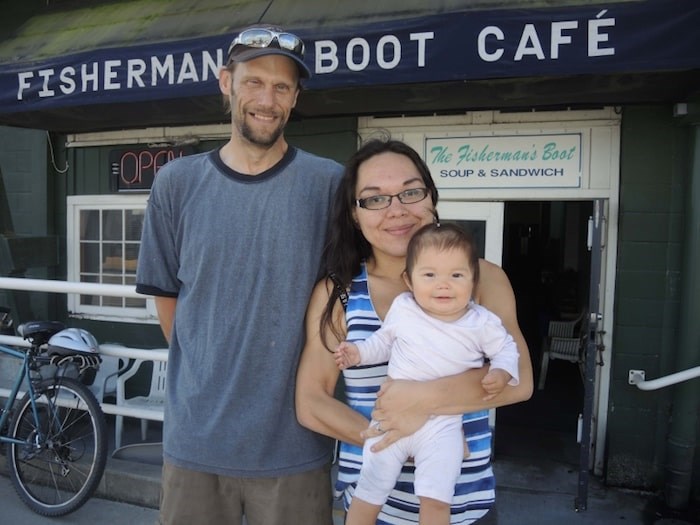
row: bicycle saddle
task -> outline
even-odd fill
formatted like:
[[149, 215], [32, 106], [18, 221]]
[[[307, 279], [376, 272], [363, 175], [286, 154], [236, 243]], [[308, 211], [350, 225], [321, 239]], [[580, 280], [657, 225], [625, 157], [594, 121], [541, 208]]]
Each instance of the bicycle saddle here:
[[63, 323], [55, 321], [30, 321], [19, 325], [17, 329], [18, 334], [26, 340], [30, 341], [34, 345], [40, 346], [48, 342], [51, 336], [66, 328]]

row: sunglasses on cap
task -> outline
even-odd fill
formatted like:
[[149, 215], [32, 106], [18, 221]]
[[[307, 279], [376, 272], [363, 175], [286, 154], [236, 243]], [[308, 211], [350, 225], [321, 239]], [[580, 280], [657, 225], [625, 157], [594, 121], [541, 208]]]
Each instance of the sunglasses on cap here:
[[230, 60], [236, 46], [243, 46], [251, 48], [267, 48], [271, 46], [276, 39], [277, 45], [280, 49], [285, 50], [296, 55], [299, 59], [303, 60], [304, 50], [304, 45], [302, 40], [297, 36], [291, 33], [283, 32], [279, 32], [265, 28], [251, 28], [243, 31], [234, 39], [229, 48], [228, 53], [228, 59]]

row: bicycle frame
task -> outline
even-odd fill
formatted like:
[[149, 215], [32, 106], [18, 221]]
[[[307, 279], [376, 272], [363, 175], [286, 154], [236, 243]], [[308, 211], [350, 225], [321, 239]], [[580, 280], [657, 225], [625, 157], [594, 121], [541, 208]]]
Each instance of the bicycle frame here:
[[[17, 399], [22, 384], [26, 381], [31, 403], [33, 416], [38, 428], [39, 415], [38, 417], [36, 398], [34, 387], [31, 376], [30, 363], [34, 357], [35, 347], [24, 350], [17, 350], [13, 348], [2, 345], [0, 345], [0, 353], [13, 357], [22, 361], [22, 365], [18, 371], [13, 385], [10, 391], [10, 394], [5, 402], [0, 419], [0, 429], [5, 429], [10, 419], [12, 413], [12, 409]], [[10, 437], [0, 433], [0, 443], [6, 443], [23, 444], [24, 442]], [[41, 435], [36, 436], [41, 439]]]

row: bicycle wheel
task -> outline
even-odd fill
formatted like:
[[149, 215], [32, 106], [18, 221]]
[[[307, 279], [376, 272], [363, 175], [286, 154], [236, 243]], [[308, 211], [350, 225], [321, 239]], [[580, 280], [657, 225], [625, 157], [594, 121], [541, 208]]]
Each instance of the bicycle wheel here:
[[77, 510], [92, 496], [103, 474], [106, 462], [107, 448], [106, 422], [100, 406], [88, 388], [74, 379], [60, 378], [55, 380], [44, 380], [35, 387], [37, 418], [35, 418], [29, 394], [25, 395], [18, 405], [10, 427], [10, 436], [23, 442], [23, 444], [10, 444], [8, 448], [8, 460], [12, 482], [20, 498], [35, 512], [44, 516], [61, 516]]

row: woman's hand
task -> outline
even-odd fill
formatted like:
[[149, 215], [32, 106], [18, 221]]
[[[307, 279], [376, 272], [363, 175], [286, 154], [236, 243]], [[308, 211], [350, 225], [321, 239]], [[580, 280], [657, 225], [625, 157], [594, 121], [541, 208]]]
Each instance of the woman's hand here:
[[484, 388], [481, 383], [488, 370], [488, 365], [480, 368], [468, 370], [462, 373], [424, 382], [388, 379], [381, 387], [372, 417], [376, 423], [373, 428], [366, 428], [362, 434], [365, 439], [382, 435], [385, 436], [371, 447], [373, 451], [380, 451], [402, 438], [415, 432], [433, 415], [456, 415], [505, 405], [513, 402], [510, 398], [518, 396], [514, 393], [518, 387], [509, 386], [494, 400], [484, 401]]
[[422, 427], [429, 418], [430, 414], [421, 402], [422, 383], [413, 381], [395, 380], [388, 378], [380, 388], [372, 417], [376, 424], [371, 425], [361, 434], [364, 439], [383, 435], [384, 437], [371, 447], [373, 452], [379, 452], [402, 438], [412, 434]]

